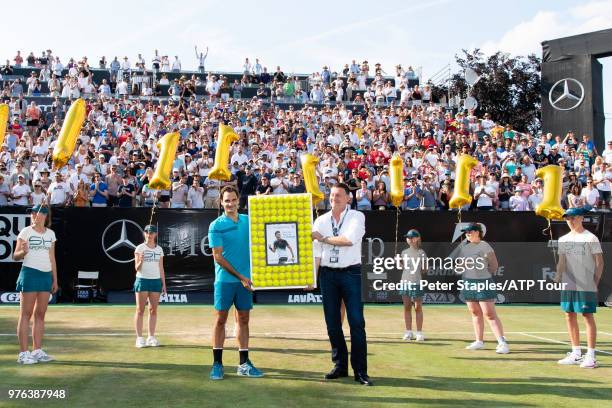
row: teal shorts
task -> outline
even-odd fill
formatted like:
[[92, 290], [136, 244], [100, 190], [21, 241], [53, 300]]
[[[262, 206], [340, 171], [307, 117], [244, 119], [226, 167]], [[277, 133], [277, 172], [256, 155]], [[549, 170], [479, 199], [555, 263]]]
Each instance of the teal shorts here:
[[561, 308], [564, 312], [583, 313], [596, 313], [597, 303], [597, 296], [596, 292], [590, 292], [569, 290], [561, 291], [561, 303], [560, 301]]
[[154, 279], [150, 279], [137, 277], [134, 284], [134, 292], [156, 292], [161, 293], [162, 289], [162, 283], [161, 278]]
[[[489, 285], [494, 283], [494, 280], [491, 278], [480, 279], [468, 278], [463, 279], [464, 283], [464, 288], [462, 288], [461, 293], [463, 296], [465, 301], [482, 301], [493, 300], [493, 301], [497, 299], [497, 295], [496, 291], [488, 288]], [[482, 290], [467, 288], [465, 288], [466, 284], [475, 285], [479, 283], [488, 283], [487, 287]]]
[[52, 277], [52, 271], [47, 272], [24, 266], [22, 266], [21, 270], [16, 283], [16, 290], [19, 292], [51, 292], [53, 278]]
[[244, 310], [249, 310], [253, 308], [253, 294], [249, 291], [239, 282], [214, 282], [214, 306], [216, 311], [226, 311], [230, 309], [233, 304], [237, 310], [243, 311]]

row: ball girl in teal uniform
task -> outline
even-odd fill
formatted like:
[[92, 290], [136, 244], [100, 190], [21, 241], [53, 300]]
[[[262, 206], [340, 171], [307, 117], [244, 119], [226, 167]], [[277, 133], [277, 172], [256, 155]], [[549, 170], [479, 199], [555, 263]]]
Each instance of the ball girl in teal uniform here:
[[[31, 211], [31, 225], [20, 231], [13, 257], [14, 261], [24, 261], [17, 282], [16, 290], [20, 293], [20, 310], [17, 330], [20, 348], [17, 362], [21, 364], [31, 364], [52, 361], [52, 357], [42, 350], [42, 346], [45, 324], [45, 316], [51, 292], [55, 293], [58, 289], [55, 250], [56, 237], [54, 231], [49, 228], [51, 218], [48, 207], [35, 206]], [[28, 351], [28, 339], [29, 323], [33, 316], [32, 336], [33, 340], [33, 352]]]
[[[135, 252], [135, 259], [136, 279], [134, 285], [134, 289], [136, 300], [135, 326], [137, 338], [136, 343], [137, 348], [148, 347], [146, 346], [155, 347], [159, 346], [159, 342], [155, 337], [155, 332], [157, 320], [157, 312], [161, 293], [166, 293], [165, 274], [163, 263], [164, 254], [162, 249], [157, 243], [157, 227], [153, 225], [147, 225], [144, 230], [144, 242], [136, 247]], [[148, 337], [146, 341], [142, 335], [143, 320], [145, 308], [147, 301], [149, 305], [148, 326]]]
[[[464, 286], [461, 292], [471, 314], [476, 340], [465, 348], [469, 350], [484, 349], [484, 320], [485, 316], [498, 342], [495, 353], [504, 354], [509, 353], [509, 348], [505, 338], [502, 324], [496, 312], [495, 303], [497, 295], [495, 290], [486, 287], [481, 291], [476, 285], [481, 284], [494, 283], [493, 274], [498, 270], [498, 262], [493, 248], [486, 242], [482, 240], [484, 233], [480, 223], [471, 223], [463, 229], [467, 242], [462, 242], [449, 257], [456, 258], [463, 258], [463, 264], [471, 266], [465, 268], [461, 274]], [[467, 258], [472, 260], [467, 262]]]
[[[425, 338], [422, 332], [423, 321], [422, 300], [424, 294], [419, 285], [422, 275], [426, 267], [426, 255], [421, 246], [421, 235], [416, 229], [410, 229], [405, 236], [409, 247], [405, 249], [401, 252], [402, 258], [407, 260], [402, 276], [402, 282], [412, 286], [400, 291], [404, 307], [405, 332], [402, 340], [409, 340], [424, 341]], [[416, 334], [412, 330], [412, 307], [414, 306], [416, 325]]]

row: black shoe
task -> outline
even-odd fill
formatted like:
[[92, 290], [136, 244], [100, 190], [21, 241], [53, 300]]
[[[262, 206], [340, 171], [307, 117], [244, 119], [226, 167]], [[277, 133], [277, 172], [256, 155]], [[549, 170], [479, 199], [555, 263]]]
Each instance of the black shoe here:
[[333, 379], [337, 379], [343, 377], [348, 377], [348, 369], [344, 369], [340, 367], [336, 366], [330, 371], [330, 372], [325, 375], [325, 379], [329, 380]]
[[360, 384], [368, 386], [372, 386], [374, 385], [372, 381], [366, 373], [356, 373], [354, 377], [355, 381], [360, 383]]

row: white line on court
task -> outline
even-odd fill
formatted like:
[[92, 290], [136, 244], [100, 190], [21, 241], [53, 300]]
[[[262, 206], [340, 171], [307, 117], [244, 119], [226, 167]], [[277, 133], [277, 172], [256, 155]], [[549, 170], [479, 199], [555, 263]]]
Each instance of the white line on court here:
[[[525, 336], [535, 338], [541, 340], [548, 341], [554, 343], [566, 345], [570, 345], [570, 343], [569, 342], [561, 341], [544, 337], [538, 336], [529, 333], [523, 332], [518, 333], [521, 334]], [[612, 352], [603, 351], [598, 349], [594, 349], [599, 353], [608, 355], [612, 355]]]
[[[133, 336], [132, 332], [125, 332], [119, 333], [115, 332], [95, 333], [79, 332], [81, 333], [45, 333], [45, 336], [66, 337], [113, 336]], [[263, 336], [267, 337], [280, 336], [320, 336], [327, 337], [326, 333], [322, 331], [320, 332], [250, 332], [254, 336]], [[528, 336], [538, 334], [566, 334], [566, 331], [532, 331], [528, 332], [520, 331], [506, 331], [505, 334], [519, 334]], [[158, 334], [165, 335], [205, 335], [213, 333], [209, 331], [173, 331], [171, 332], [158, 332]], [[453, 332], [434, 332], [438, 335], [472, 335], [473, 331], [455, 331]], [[375, 332], [368, 333], [368, 337], [391, 336], [397, 336], [399, 332]], [[16, 336], [16, 333], [0, 333], [0, 337], [11, 337]], [[543, 340], [555, 341], [550, 339], [540, 338]], [[604, 332], [598, 332], [610, 335], [612, 334]], [[582, 330], [580, 334], [586, 334]], [[568, 344], [561, 341], [560, 344]]]

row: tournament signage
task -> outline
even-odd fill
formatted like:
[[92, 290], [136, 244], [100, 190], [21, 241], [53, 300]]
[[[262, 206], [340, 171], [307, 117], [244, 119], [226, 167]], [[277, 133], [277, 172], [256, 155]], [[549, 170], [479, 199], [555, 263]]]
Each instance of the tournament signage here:
[[20, 230], [30, 225], [30, 216], [26, 214], [0, 214], [0, 262], [14, 262], [12, 258], [12, 254], [14, 251], [16, 244], [18, 235]]

